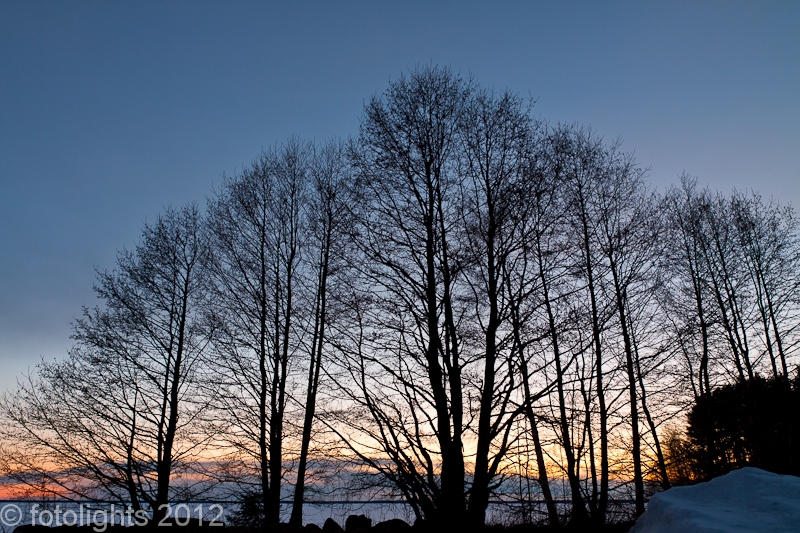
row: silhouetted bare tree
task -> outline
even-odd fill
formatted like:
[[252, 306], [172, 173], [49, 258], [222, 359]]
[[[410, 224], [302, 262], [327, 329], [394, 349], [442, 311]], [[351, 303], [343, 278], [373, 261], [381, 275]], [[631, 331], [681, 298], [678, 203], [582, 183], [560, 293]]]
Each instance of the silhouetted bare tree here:
[[[418, 515], [431, 519], [442, 516], [463, 518], [465, 510], [465, 467], [463, 441], [465, 430], [463, 335], [458, 329], [462, 312], [456, 292], [462, 266], [455, 260], [463, 244], [457, 235], [460, 227], [458, 194], [460, 185], [456, 172], [458, 136], [471, 86], [446, 69], [420, 68], [392, 83], [383, 97], [374, 97], [365, 108], [358, 145], [352, 152], [360, 175], [359, 244], [366, 290], [372, 292], [366, 327], [371, 334], [363, 339], [352, 364], [353, 379], [361, 394], [357, 400], [377, 425], [375, 445], [392, 461], [392, 465], [372, 460], [372, 466], [396, 480]], [[362, 446], [353, 442], [354, 452]]]
[[141, 240], [132, 251], [119, 252], [115, 270], [99, 272], [95, 291], [105, 305], [85, 312], [73, 330], [76, 346], [63, 362], [41, 362], [36, 376], [20, 386], [16, 394], [3, 397], [4, 435], [16, 444], [16, 470], [23, 478], [33, 471], [42, 479], [40, 489], [59, 493], [64, 489], [73, 495], [130, 502], [134, 509], [149, 507], [157, 520], [164, 516], [166, 503], [192, 495], [191, 486], [175, 487], [171, 478], [178, 472], [186, 472], [209, 441], [198, 428], [209, 398], [198, 388], [197, 371], [207, 341], [206, 332], [200, 325], [200, 307], [206, 294], [201, 267], [206, 250], [201, 230], [202, 222], [198, 207], [193, 205], [177, 210], [169, 210], [153, 224], [145, 224]]
[[209, 270], [214, 284], [211, 320], [218, 333], [214, 340], [215, 364], [224, 393], [219, 404], [230, 423], [225, 432], [232, 447], [240, 453], [246, 468], [250, 460], [255, 460], [257, 481], [267, 524], [280, 521], [281, 480], [284, 475], [283, 455], [285, 418], [287, 403], [287, 382], [291, 360], [300, 348], [296, 313], [301, 247], [305, 237], [304, 213], [307, 191], [309, 146], [293, 138], [285, 145], [265, 152], [239, 175], [226, 180], [209, 206], [210, 241], [212, 248]]
[[465, 268], [464, 280], [471, 294], [472, 316], [461, 320], [472, 323], [481, 338], [477, 347], [479, 374], [477, 405], [476, 449], [468, 511], [474, 523], [483, 523], [490, 494], [490, 486], [498, 473], [509, 446], [512, 423], [519, 412], [512, 401], [520, 383], [517, 375], [513, 324], [516, 292], [508, 291], [506, 278], [517, 278], [527, 259], [525, 252], [532, 181], [528, 175], [534, 139], [534, 131], [528, 105], [514, 95], [507, 92], [497, 95], [483, 89], [475, 93], [469, 102], [462, 126], [463, 151], [462, 174], [462, 203], [465, 245], [459, 257]]
[[340, 273], [347, 258], [347, 237], [351, 228], [350, 208], [353, 197], [351, 180], [353, 176], [346, 156], [346, 146], [338, 142], [331, 142], [314, 151], [310, 167], [310, 172], [307, 214], [309, 230], [306, 259], [311, 264], [313, 301], [311, 337], [308, 350], [310, 354], [309, 358], [300, 451], [291, 518], [291, 523], [301, 525], [302, 517], [306, 475], [322, 367], [329, 320], [329, 303], [332, 286], [331, 280]]

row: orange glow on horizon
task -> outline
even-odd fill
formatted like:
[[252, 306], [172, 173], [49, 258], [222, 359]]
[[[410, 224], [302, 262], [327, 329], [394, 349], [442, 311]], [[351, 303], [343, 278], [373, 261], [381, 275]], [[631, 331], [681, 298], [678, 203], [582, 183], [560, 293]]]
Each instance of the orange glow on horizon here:
[[10, 484], [4, 483], [0, 485], [0, 500], [29, 499], [46, 499], [66, 495], [65, 491], [56, 488], [44, 490], [36, 490], [27, 485], [18, 483], [12, 483]]

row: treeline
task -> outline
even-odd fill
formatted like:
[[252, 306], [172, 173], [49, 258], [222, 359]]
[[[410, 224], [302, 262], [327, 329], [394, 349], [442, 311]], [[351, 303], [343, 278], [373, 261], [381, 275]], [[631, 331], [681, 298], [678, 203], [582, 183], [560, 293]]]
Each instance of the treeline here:
[[[38, 492], [125, 502], [156, 512], [165, 503], [201, 497], [222, 483], [238, 485], [267, 524], [281, 521], [281, 500], [292, 499], [291, 522], [300, 524], [304, 499], [330, 475], [359, 482], [359, 489], [404, 498], [419, 519], [483, 524], [491, 499], [544, 500], [544, 520], [606, 523], [614, 499], [631, 498], [639, 515], [650, 492], [669, 487], [675, 469], [665, 439], [683, 425], [690, 404], [709, 400], [718, 386], [769, 377], [787, 380], [796, 372], [800, 302], [800, 237], [792, 209], [750, 193], [723, 195], [700, 188], [690, 176], [660, 195], [646, 184], [645, 170], [621, 146], [577, 125], [550, 125], [532, 117], [531, 103], [512, 93], [491, 91], [444, 68], [421, 67], [397, 79], [365, 105], [358, 136], [349, 142], [309, 143], [296, 139], [267, 150], [235, 176], [225, 177], [202, 211], [196, 204], [169, 210], [145, 227], [138, 245], [119, 253], [114, 269], [98, 272], [95, 290], [104, 305], [84, 311], [74, 328], [75, 346], [65, 360], [44, 363], [1, 402], [2, 466], [7, 478]], [[572, 501], [568, 512], [556, 504], [563, 497]]]

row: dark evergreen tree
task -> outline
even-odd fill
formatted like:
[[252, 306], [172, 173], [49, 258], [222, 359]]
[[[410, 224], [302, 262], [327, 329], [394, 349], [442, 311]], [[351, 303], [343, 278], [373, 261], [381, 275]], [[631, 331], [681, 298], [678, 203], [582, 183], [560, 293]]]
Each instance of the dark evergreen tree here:
[[767, 379], [757, 376], [752, 379], [715, 389], [710, 395], [699, 398], [689, 414], [688, 436], [691, 444], [690, 459], [697, 478], [708, 479], [745, 466], [752, 466], [780, 474], [800, 475], [800, 378], [792, 382], [781, 376]]

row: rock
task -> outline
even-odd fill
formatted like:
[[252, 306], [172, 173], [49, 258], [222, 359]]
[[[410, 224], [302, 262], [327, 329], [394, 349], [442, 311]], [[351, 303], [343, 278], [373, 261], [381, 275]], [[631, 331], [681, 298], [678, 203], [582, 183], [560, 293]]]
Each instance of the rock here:
[[391, 519], [376, 524], [371, 531], [375, 533], [403, 533], [411, 530], [411, 525], [400, 519]]
[[362, 514], [360, 515], [351, 515], [347, 517], [345, 525], [345, 531], [348, 533], [366, 533], [371, 527], [372, 522], [371, 519]]
[[322, 529], [322, 533], [340, 533], [344, 531], [338, 523], [331, 518], [325, 519]]

